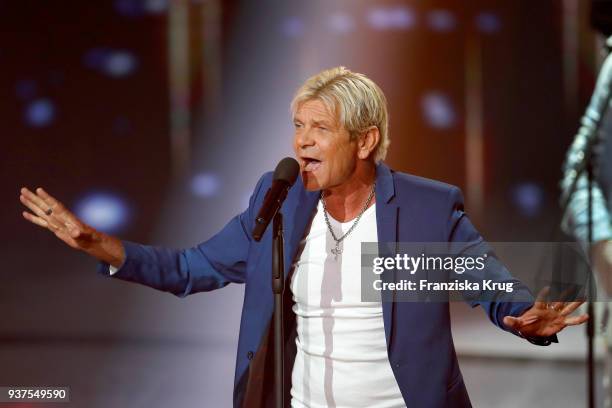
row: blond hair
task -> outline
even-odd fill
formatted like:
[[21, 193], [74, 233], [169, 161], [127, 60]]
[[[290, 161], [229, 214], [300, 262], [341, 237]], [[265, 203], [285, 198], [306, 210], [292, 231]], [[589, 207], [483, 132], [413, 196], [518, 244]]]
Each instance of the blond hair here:
[[308, 79], [297, 91], [291, 103], [291, 113], [294, 117], [300, 105], [307, 101], [316, 99], [322, 101], [339, 119], [341, 124], [349, 133], [352, 140], [364, 133], [372, 126], [376, 126], [380, 134], [380, 140], [373, 152], [375, 161], [379, 162], [385, 158], [390, 141], [388, 127], [389, 118], [386, 99], [380, 87], [363, 74], [353, 72], [341, 66], [322, 71]]

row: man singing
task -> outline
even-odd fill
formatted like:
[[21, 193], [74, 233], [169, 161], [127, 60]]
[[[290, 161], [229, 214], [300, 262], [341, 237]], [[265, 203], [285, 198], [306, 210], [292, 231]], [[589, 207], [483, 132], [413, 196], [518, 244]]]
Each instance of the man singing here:
[[[448, 302], [361, 302], [360, 259], [362, 242], [478, 242], [483, 241], [464, 212], [462, 195], [458, 187], [394, 171], [383, 163], [389, 144], [387, 101], [380, 88], [366, 76], [339, 66], [311, 77], [298, 90], [292, 102], [295, 155], [300, 164], [301, 176], [289, 192], [282, 208], [285, 224], [285, 275], [291, 296], [287, 302], [293, 313], [286, 313], [287, 361], [290, 394], [286, 407], [470, 407], [470, 403], [452, 343]], [[270, 276], [272, 243], [270, 227], [259, 243], [251, 238], [255, 217], [272, 182], [272, 173], [265, 173], [258, 182], [246, 210], [232, 219], [218, 234], [191, 249], [175, 250], [143, 245], [113, 238], [86, 225], [41, 188], [21, 191], [20, 201], [32, 211], [22, 213], [26, 219], [53, 232], [60, 240], [99, 259], [98, 271], [105, 275], [142, 284], [180, 296], [216, 289], [233, 282], [246, 284], [235, 373], [234, 407], [268, 407], [274, 400], [269, 388], [271, 382], [269, 341], [273, 302]], [[580, 302], [537, 302], [471, 301], [472, 305], [480, 304], [495, 325], [538, 344], [548, 345], [565, 326], [583, 323], [588, 316], [568, 316], [579, 306]], [[491, 267], [495, 281], [513, 282], [517, 290], [529, 291], [502, 267]]]

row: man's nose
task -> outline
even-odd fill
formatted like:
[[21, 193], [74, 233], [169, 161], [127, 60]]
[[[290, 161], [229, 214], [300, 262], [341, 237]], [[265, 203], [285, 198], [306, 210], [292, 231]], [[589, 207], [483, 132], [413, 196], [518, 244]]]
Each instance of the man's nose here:
[[314, 145], [314, 139], [312, 133], [310, 129], [302, 129], [304, 130], [300, 132], [296, 132], [296, 138], [297, 146], [300, 148], [305, 148]]

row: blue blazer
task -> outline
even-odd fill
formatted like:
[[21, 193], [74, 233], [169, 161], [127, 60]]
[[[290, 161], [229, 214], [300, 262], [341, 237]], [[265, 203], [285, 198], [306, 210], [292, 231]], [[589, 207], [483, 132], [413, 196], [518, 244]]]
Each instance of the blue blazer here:
[[[179, 250], [150, 246], [124, 241], [126, 260], [113, 277], [142, 284], [183, 297], [194, 293], [213, 290], [231, 283], [246, 284], [235, 370], [234, 393], [234, 407], [266, 405], [269, 400], [269, 382], [261, 372], [271, 365], [262, 361], [270, 358], [266, 348], [273, 309], [273, 299], [270, 276], [272, 243], [270, 226], [259, 243], [250, 238], [255, 218], [272, 179], [272, 172], [263, 175], [257, 184], [246, 210], [232, 219], [221, 231], [208, 240], [192, 248]], [[407, 406], [433, 408], [471, 406], [457, 360], [451, 334], [448, 302], [385, 302], [382, 307], [389, 362]], [[462, 193], [457, 187], [439, 182], [394, 171], [381, 162], [377, 165], [376, 184], [376, 217], [379, 242], [481, 242], [482, 238], [464, 213]], [[285, 278], [289, 273], [300, 242], [304, 236], [319, 199], [319, 192], [306, 191], [299, 177], [282, 207], [285, 223]], [[493, 323], [506, 331], [501, 319], [507, 315], [518, 316], [532, 305], [531, 301], [522, 303], [470, 300], [472, 306], [480, 305]], [[521, 283], [513, 279], [500, 263], [489, 276], [501, 281], [514, 281], [516, 290], [529, 291]], [[99, 263], [98, 272], [109, 277], [107, 264]], [[288, 370], [292, 365], [294, 355], [288, 355]], [[292, 371], [286, 371], [287, 378]]]

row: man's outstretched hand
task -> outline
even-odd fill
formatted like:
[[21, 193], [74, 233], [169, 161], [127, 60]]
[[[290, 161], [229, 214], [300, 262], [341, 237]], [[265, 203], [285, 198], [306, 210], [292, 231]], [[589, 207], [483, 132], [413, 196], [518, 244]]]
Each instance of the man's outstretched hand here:
[[35, 193], [24, 187], [20, 191], [20, 200], [31, 212], [23, 211], [23, 217], [27, 220], [54, 233], [60, 239], [71, 247], [85, 252], [116, 267], [121, 265], [125, 256], [123, 245], [120, 240], [98, 231], [81, 221], [60, 202], [47, 193], [41, 188], [37, 188]]
[[523, 336], [528, 338], [539, 337], [549, 337], [559, 332], [567, 326], [578, 325], [586, 322], [590, 317], [586, 314], [575, 316], [570, 316], [584, 301], [565, 302], [563, 301], [550, 302], [544, 301], [548, 296], [550, 288], [546, 287], [540, 292], [536, 301], [533, 306], [518, 317], [507, 316], [503, 318], [503, 323], [510, 329], [519, 331]]

